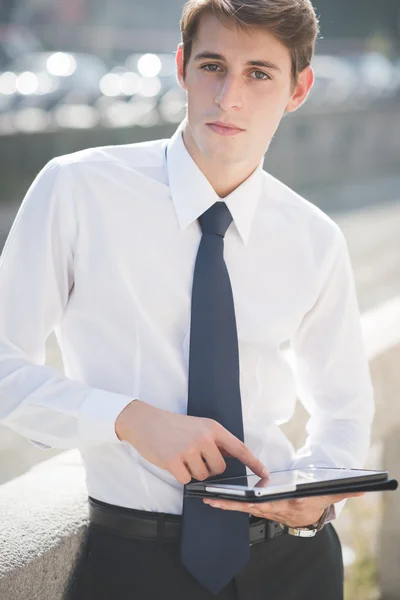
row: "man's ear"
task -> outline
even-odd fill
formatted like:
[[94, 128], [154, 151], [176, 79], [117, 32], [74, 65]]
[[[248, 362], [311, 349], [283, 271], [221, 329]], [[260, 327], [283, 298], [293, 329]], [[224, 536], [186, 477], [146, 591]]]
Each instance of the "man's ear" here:
[[177, 48], [176, 57], [176, 73], [178, 82], [181, 87], [184, 91], [186, 91], [186, 87], [183, 69], [183, 43], [179, 43]]
[[309, 66], [301, 71], [298, 77], [298, 81], [294, 91], [290, 99], [285, 112], [293, 112], [299, 108], [306, 100], [309, 93], [311, 89], [314, 84], [315, 78], [313, 67]]

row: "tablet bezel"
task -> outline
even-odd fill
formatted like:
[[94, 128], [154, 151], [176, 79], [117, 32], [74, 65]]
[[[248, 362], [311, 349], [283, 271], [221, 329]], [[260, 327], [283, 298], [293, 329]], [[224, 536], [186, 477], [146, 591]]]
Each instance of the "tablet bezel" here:
[[[293, 497], [301, 497], [302, 493], [306, 492], [306, 495], [318, 495], [326, 489], [338, 488], [339, 492], [343, 490], [343, 486], [350, 485], [355, 485], [365, 483], [377, 483], [386, 481], [388, 478], [388, 471], [380, 470], [356, 469], [348, 469], [328, 467], [306, 467], [299, 469], [291, 469], [275, 471], [270, 473], [278, 473], [288, 471], [311, 471], [325, 470], [334, 471], [356, 471], [368, 472], [368, 474], [358, 475], [336, 479], [332, 479], [319, 482], [301, 483], [297, 485], [289, 486], [281, 486], [281, 492], [276, 487], [272, 493], [265, 488], [258, 488], [243, 486], [229, 486], [229, 484], [218, 482], [230, 480], [241, 479], [243, 477], [218, 478], [211, 481], [195, 482], [186, 485], [185, 494], [189, 496], [210, 497], [217, 497], [234, 500], [237, 499], [242, 501], [249, 499], [258, 501], [263, 500], [283, 499]], [[213, 491], [207, 491], [207, 488], [213, 487]], [[313, 494], [313, 489], [318, 489], [317, 493]]]

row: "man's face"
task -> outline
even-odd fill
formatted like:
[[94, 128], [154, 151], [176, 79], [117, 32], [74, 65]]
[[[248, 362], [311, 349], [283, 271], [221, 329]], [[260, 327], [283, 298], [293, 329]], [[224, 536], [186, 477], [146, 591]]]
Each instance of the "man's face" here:
[[[188, 113], [187, 135], [189, 146], [207, 162], [224, 165], [252, 165], [256, 166], [267, 149], [284, 113], [296, 110], [304, 101], [313, 82], [313, 72], [309, 66], [300, 76], [297, 88], [293, 90], [291, 58], [289, 51], [276, 37], [264, 29], [255, 27], [248, 31], [238, 28], [233, 21], [221, 21], [215, 15], [205, 14], [201, 18], [196, 36], [192, 45], [192, 51], [184, 78], [182, 45], [178, 46], [177, 61], [178, 80], [187, 93]], [[234, 125], [237, 130], [218, 127], [215, 122]]]

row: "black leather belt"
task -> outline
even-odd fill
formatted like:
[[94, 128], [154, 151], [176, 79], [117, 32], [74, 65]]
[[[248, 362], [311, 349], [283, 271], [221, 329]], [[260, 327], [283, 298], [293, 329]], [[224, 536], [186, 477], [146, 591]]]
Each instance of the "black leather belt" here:
[[[89, 521], [91, 525], [113, 532], [126, 537], [167, 541], [178, 541], [180, 537], [181, 523], [181, 516], [164, 513], [155, 513], [117, 506], [89, 497]], [[249, 522], [250, 546], [278, 536], [284, 533], [278, 522], [252, 517]]]

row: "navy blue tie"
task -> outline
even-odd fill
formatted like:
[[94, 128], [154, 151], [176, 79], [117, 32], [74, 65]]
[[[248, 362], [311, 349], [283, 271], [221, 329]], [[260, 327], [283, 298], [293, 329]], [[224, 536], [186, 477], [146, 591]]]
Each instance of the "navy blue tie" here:
[[[238, 343], [234, 305], [230, 280], [224, 257], [224, 236], [233, 219], [225, 202], [218, 201], [199, 217], [202, 233], [194, 270], [192, 294], [189, 363], [188, 402], [187, 415], [210, 418], [216, 420], [240, 440], [244, 440], [240, 387]], [[205, 505], [201, 499], [184, 497], [183, 504], [180, 557], [187, 570], [210, 592], [217, 594], [249, 560], [249, 515], [244, 512], [222, 510]], [[227, 468], [219, 477], [246, 476], [246, 466], [234, 457], [225, 457]], [[214, 479], [219, 476], [211, 476], [206, 481]]]

